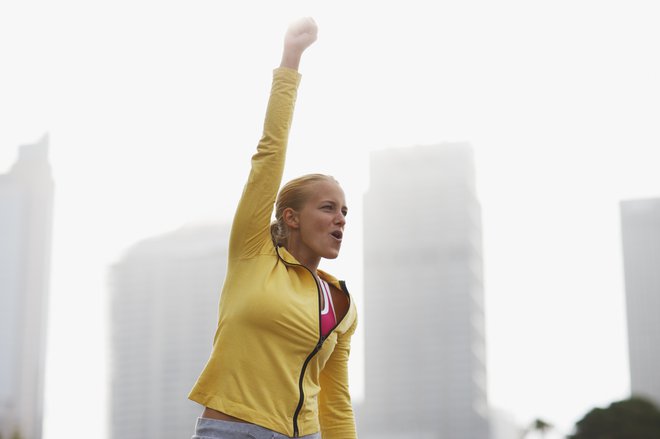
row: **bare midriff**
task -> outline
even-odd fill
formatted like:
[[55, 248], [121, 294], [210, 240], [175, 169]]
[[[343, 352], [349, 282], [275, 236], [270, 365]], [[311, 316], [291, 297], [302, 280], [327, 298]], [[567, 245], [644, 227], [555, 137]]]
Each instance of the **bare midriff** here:
[[202, 415], [203, 418], [237, 422], [247, 423], [247, 421], [231, 416], [219, 411], [206, 407]]

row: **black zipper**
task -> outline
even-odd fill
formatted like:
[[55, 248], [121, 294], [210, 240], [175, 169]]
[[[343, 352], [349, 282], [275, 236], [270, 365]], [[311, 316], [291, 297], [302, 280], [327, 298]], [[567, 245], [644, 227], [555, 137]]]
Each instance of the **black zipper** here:
[[298, 418], [300, 412], [302, 408], [304, 401], [304, 393], [303, 384], [306, 368], [309, 363], [313, 357], [322, 347], [323, 341], [324, 343], [324, 338], [321, 336], [317, 344], [312, 352], [308, 356], [303, 364], [299, 378], [299, 392], [300, 396], [299, 400], [298, 405], [294, 413], [293, 422], [294, 438], [299, 437]]
[[[317, 287], [317, 292], [319, 324], [319, 340], [314, 348], [304, 361], [299, 378], [299, 390], [300, 398], [293, 417], [293, 422], [294, 438], [299, 438], [298, 417], [304, 402], [304, 390], [303, 385], [304, 377], [307, 366], [311, 360], [321, 349], [326, 338], [322, 335], [321, 320], [321, 294], [319, 282], [311, 270], [302, 264], [295, 264], [287, 262], [279, 253], [279, 247], [276, 247], [276, 251], [278, 256], [286, 265], [302, 267], [310, 273], [314, 279]], [[346, 293], [349, 301], [349, 310], [350, 308], [350, 295], [347, 294], [347, 290], [344, 281], [340, 281], [342, 291]], [[341, 321], [337, 321], [335, 325], [328, 334], [329, 336], [346, 316], [348, 312], [343, 316]]]

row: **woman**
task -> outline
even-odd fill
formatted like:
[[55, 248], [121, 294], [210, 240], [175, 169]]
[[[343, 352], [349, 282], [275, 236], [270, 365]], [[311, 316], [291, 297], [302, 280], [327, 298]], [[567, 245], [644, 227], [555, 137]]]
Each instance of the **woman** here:
[[[219, 321], [210, 358], [189, 397], [205, 407], [193, 438], [282, 438], [347, 439], [356, 438], [354, 418], [349, 394], [347, 365], [351, 337], [357, 325], [355, 306], [344, 284], [318, 268], [321, 258], [337, 258], [341, 246], [347, 211], [344, 193], [332, 177], [316, 174], [304, 176], [287, 183], [277, 195], [283, 172], [287, 142], [300, 75], [297, 71], [303, 51], [316, 40], [317, 26], [310, 17], [291, 24], [286, 34], [281, 66], [275, 70], [262, 138], [252, 159], [251, 170], [235, 215], [230, 238], [227, 273], [220, 301]], [[276, 196], [275, 221], [270, 223]]]

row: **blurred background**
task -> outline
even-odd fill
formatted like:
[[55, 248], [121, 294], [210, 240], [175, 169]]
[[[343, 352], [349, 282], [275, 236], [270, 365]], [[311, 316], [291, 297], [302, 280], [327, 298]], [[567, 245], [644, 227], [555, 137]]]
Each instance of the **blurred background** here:
[[185, 398], [210, 351], [225, 263], [228, 227], [260, 134], [273, 70], [279, 63], [283, 33], [294, 18], [313, 15], [319, 26], [319, 39], [302, 60], [302, 79], [290, 141], [285, 180], [311, 171], [333, 174], [346, 191], [350, 214], [341, 257], [320, 267], [346, 280], [361, 313], [351, 356], [351, 385], [361, 437], [513, 439], [523, 437], [565, 437], [590, 410], [639, 395], [659, 404], [660, 329], [653, 320], [660, 310], [660, 187], [659, 156], [660, 78], [658, 12], [651, 1], [441, 2], [250, 1], [228, 4], [206, 1], [7, 1], [0, 8], [0, 438], [73, 438], [190, 437], [200, 408]]

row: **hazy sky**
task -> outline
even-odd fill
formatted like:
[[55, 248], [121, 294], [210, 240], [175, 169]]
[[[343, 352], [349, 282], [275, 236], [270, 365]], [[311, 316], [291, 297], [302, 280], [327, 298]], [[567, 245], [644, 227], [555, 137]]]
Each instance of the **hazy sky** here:
[[[285, 178], [316, 171], [334, 174], [345, 188], [351, 212], [342, 257], [325, 268], [348, 280], [360, 306], [362, 281], [361, 202], [368, 185], [369, 150], [453, 141], [469, 141], [476, 150], [479, 195], [483, 209], [489, 388], [490, 402], [525, 423], [538, 416], [566, 430], [590, 408], [626, 397], [629, 390], [618, 201], [627, 198], [660, 196], [659, 148], [660, 92], [660, 14], [652, 1], [359, 1], [247, 1], [222, 4], [216, 1], [49, 1], [4, 0], [0, 5], [0, 173], [15, 161], [16, 147], [50, 133], [56, 200], [45, 439], [85, 437], [83, 431], [105, 423], [105, 269], [134, 241], [199, 220], [228, 217], [236, 204], [261, 127], [273, 68], [278, 65], [283, 33], [291, 19], [311, 14], [319, 23], [319, 39], [302, 61], [302, 77]], [[354, 352], [353, 391], [362, 397], [360, 331]]]

